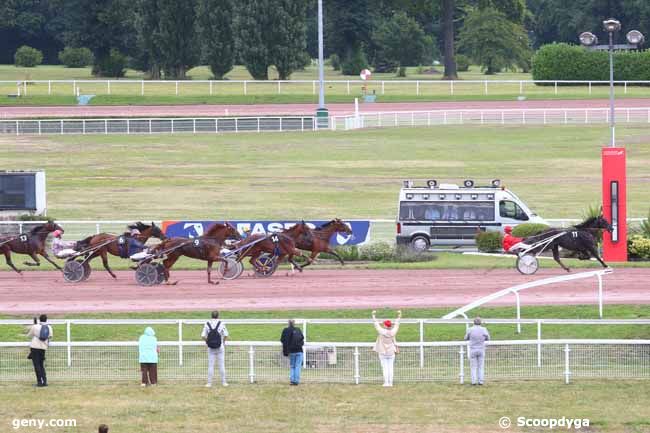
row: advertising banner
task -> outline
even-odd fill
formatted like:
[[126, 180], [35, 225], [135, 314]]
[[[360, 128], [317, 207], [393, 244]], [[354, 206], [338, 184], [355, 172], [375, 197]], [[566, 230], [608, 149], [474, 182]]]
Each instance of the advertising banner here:
[[[218, 222], [223, 224], [223, 221], [191, 221], [162, 221], [162, 228], [166, 236], [171, 237], [182, 237], [193, 238], [203, 235], [211, 225]], [[296, 224], [299, 221], [267, 220], [228, 220], [241, 233], [250, 228], [251, 234], [266, 234], [279, 232]], [[330, 240], [331, 246], [337, 246], [346, 245], [350, 246], [363, 244], [369, 239], [370, 221], [366, 220], [345, 221], [351, 229], [353, 233], [349, 235], [342, 233], [333, 234]], [[305, 221], [310, 227], [315, 228], [320, 226], [328, 222], [327, 220], [311, 220]]]

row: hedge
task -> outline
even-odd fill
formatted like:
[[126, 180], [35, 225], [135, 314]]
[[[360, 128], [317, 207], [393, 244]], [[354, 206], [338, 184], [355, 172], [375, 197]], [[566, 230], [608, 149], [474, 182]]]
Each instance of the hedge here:
[[512, 232], [512, 235], [516, 237], [524, 238], [538, 234], [545, 230], [549, 229], [549, 226], [543, 224], [533, 223], [523, 223], [525, 224], [520, 224], [515, 227]]
[[[532, 60], [532, 74], [533, 80], [567, 80], [590, 81], [609, 81], [609, 63], [607, 51], [592, 51], [579, 46], [562, 43], [543, 45], [535, 54]], [[622, 81], [650, 81], [650, 51], [640, 51], [618, 52], [614, 53], [614, 79]]]
[[62, 64], [70, 68], [78, 68], [87, 66], [92, 64], [94, 60], [93, 53], [87, 48], [83, 47], [77, 48], [69, 47], [65, 47], [63, 51], [59, 52], [58, 57]]
[[502, 245], [503, 237], [501, 232], [496, 231], [492, 232], [478, 232], [475, 238], [478, 250], [481, 252], [498, 252], [502, 250]]

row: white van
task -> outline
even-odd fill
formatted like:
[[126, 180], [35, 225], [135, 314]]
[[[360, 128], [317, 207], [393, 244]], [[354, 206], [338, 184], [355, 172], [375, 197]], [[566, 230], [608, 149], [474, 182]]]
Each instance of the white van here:
[[465, 180], [462, 187], [455, 184], [438, 184], [436, 180], [428, 180], [425, 186], [414, 186], [413, 181], [405, 181], [399, 195], [396, 241], [398, 245], [406, 245], [418, 252], [427, 250], [431, 245], [448, 246], [475, 246], [475, 237], [478, 231], [502, 231], [505, 226], [515, 226], [522, 223], [547, 223], [533, 212], [511, 191], [502, 186], [499, 180], [493, 180], [489, 186], [475, 186], [473, 180]]

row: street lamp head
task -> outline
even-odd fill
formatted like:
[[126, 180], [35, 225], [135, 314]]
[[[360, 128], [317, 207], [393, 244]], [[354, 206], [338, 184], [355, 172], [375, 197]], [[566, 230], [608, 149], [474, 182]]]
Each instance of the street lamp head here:
[[598, 43], [598, 38], [593, 33], [589, 32], [584, 32], [579, 35], [579, 39], [582, 45], [586, 46], [590, 46], [594, 45]]
[[608, 20], [603, 21], [604, 30], [608, 32], [609, 33], [613, 33], [618, 31], [621, 29], [621, 25], [619, 21], [613, 18], [606, 19]]
[[639, 45], [643, 44], [644, 40], [644, 36], [640, 31], [636, 30], [631, 30], [631, 31], [627, 33], [626, 37], [628, 42], [632, 45]]

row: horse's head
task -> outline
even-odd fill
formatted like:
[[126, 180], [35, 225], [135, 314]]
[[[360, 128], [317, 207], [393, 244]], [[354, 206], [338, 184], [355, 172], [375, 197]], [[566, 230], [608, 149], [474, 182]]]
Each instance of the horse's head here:
[[136, 229], [140, 232], [140, 236], [147, 238], [153, 237], [157, 238], [161, 240], [165, 240], [166, 236], [158, 226], [153, 222], [151, 222], [151, 225], [148, 225], [139, 221], [135, 223], [128, 226], [129, 229]]
[[150, 236], [164, 241], [165, 239], [166, 241], [167, 237], [159, 226], [158, 226], [153, 222], [151, 222], [151, 232]]
[[48, 220], [46, 224], [39, 226], [38, 226], [31, 230], [32, 235], [33, 234], [40, 233], [50, 233], [59, 230], [63, 233], [64, 233], [64, 229], [53, 221], [52, 220]]
[[582, 223], [576, 226], [576, 228], [590, 230], [595, 230], [604, 229], [610, 232], [614, 231], [612, 226], [601, 214], [595, 217], [591, 217], [586, 220]]
[[342, 220], [338, 218], [336, 218], [331, 222], [338, 233], [343, 233], [347, 235], [352, 235], [353, 233], [349, 225]]
[[224, 223], [225, 229], [225, 239], [241, 240], [242, 236], [233, 224], [230, 223], [225, 221]]
[[238, 231], [233, 225], [225, 221], [224, 224], [216, 223], [209, 227], [207, 231], [204, 234], [204, 236], [210, 238], [210, 237], [218, 239], [222, 241], [226, 239], [234, 239], [238, 240], [242, 238]]

